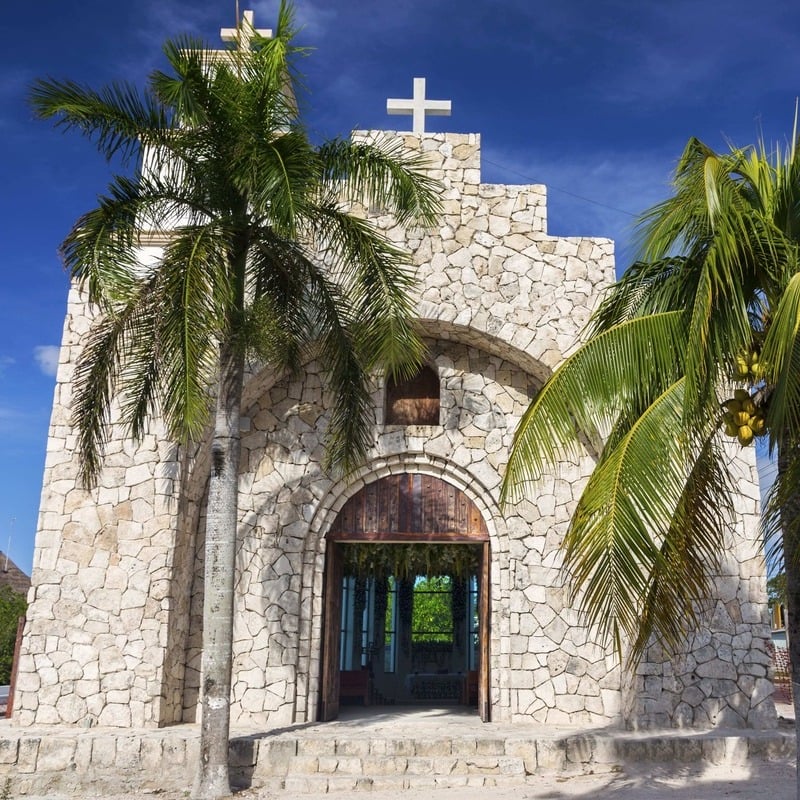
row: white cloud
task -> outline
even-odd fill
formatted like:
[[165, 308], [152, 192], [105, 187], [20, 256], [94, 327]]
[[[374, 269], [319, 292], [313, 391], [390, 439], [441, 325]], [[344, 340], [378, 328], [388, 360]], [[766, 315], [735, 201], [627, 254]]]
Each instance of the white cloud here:
[[34, 357], [42, 372], [47, 375], [55, 376], [57, 372], [60, 348], [54, 345], [42, 345], [34, 348]]

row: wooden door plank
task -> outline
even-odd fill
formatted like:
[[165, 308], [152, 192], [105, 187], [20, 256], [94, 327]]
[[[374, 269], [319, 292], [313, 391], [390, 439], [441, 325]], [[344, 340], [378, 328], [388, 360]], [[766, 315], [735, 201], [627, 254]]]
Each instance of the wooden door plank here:
[[478, 704], [480, 717], [483, 722], [491, 721], [489, 666], [490, 622], [490, 595], [491, 591], [490, 582], [490, 542], [484, 542], [483, 547], [479, 588], [479, 679]]
[[324, 596], [322, 674], [320, 721], [331, 721], [339, 715], [339, 693], [340, 673], [339, 669], [340, 651], [342, 584], [343, 570], [343, 562], [340, 545], [330, 540], [327, 545]]

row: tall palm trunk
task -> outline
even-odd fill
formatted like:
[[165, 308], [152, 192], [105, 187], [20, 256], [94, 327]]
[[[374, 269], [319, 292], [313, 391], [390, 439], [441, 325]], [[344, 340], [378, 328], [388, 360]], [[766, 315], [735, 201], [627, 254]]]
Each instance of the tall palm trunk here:
[[228, 744], [229, 736], [236, 536], [238, 516], [238, 480], [240, 453], [240, 413], [244, 368], [244, 357], [240, 349], [224, 342], [220, 347], [220, 380], [216, 409], [206, 526], [202, 672], [203, 680], [200, 769], [194, 793], [196, 800], [214, 800], [230, 795], [228, 760]]

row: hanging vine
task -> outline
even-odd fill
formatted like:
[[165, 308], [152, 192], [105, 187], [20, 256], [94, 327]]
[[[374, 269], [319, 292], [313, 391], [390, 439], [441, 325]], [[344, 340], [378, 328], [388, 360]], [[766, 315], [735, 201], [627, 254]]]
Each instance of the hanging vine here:
[[345, 574], [360, 577], [370, 577], [382, 580], [392, 575], [400, 579], [418, 576], [450, 575], [455, 578], [465, 579], [478, 571], [481, 555], [481, 546], [465, 544], [416, 543], [346, 543], [342, 545]]

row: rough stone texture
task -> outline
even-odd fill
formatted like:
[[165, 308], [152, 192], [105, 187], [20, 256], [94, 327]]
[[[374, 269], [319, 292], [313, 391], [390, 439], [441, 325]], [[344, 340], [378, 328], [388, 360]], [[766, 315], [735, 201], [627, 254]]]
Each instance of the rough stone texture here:
[[[491, 540], [490, 701], [495, 721], [581, 726], [625, 722], [638, 728], [659, 725], [764, 727], [774, 724], [766, 651], [764, 567], [755, 549], [758, 493], [750, 464], [741, 481], [743, 522], [730, 534], [731, 546], [720, 569], [717, 600], [679, 658], [666, 660], [653, 648], [636, 674], [622, 676], [609, 648], [597, 642], [566, 598], [559, 546], [593, 462], [588, 452], [575, 463], [563, 463], [532, 498], [499, 510], [499, 490], [513, 434], [532, 394], [575, 346], [600, 293], [614, 278], [613, 243], [605, 239], [548, 237], [544, 187], [481, 184], [478, 135], [364, 133], [362, 137], [402, 136], [407, 147], [427, 154], [431, 175], [442, 182], [443, 217], [435, 230], [403, 230], [377, 209], [369, 210], [376, 224], [411, 254], [418, 279], [417, 313], [441, 384], [440, 425], [394, 426], [383, 424], [384, 385], [376, 379], [374, 443], [362, 468], [345, 481], [329, 476], [321, 467], [329, 401], [321, 366], [313, 361], [292, 378], [254, 368], [247, 378], [243, 408], [232, 720], [237, 723], [269, 727], [314, 720], [319, 697], [325, 535], [345, 501], [367, 483], [397, 471], [438, 475], [468, 495], [484, 515]], [[77, 292], [71, 292], [54, 403], [15, 718], [19, 724], [154, 726], [195, 719], [199, 700], [203, 578], [203, 507], [208, 469], [208, 445], [186, 454], [166, 442], [157, 420], [140, 447], [133, 447], [116, 427], [98, 488], [88, 493], [79, 488], [74, 432], [69, 423], [71, 377], [91, 318]]]

